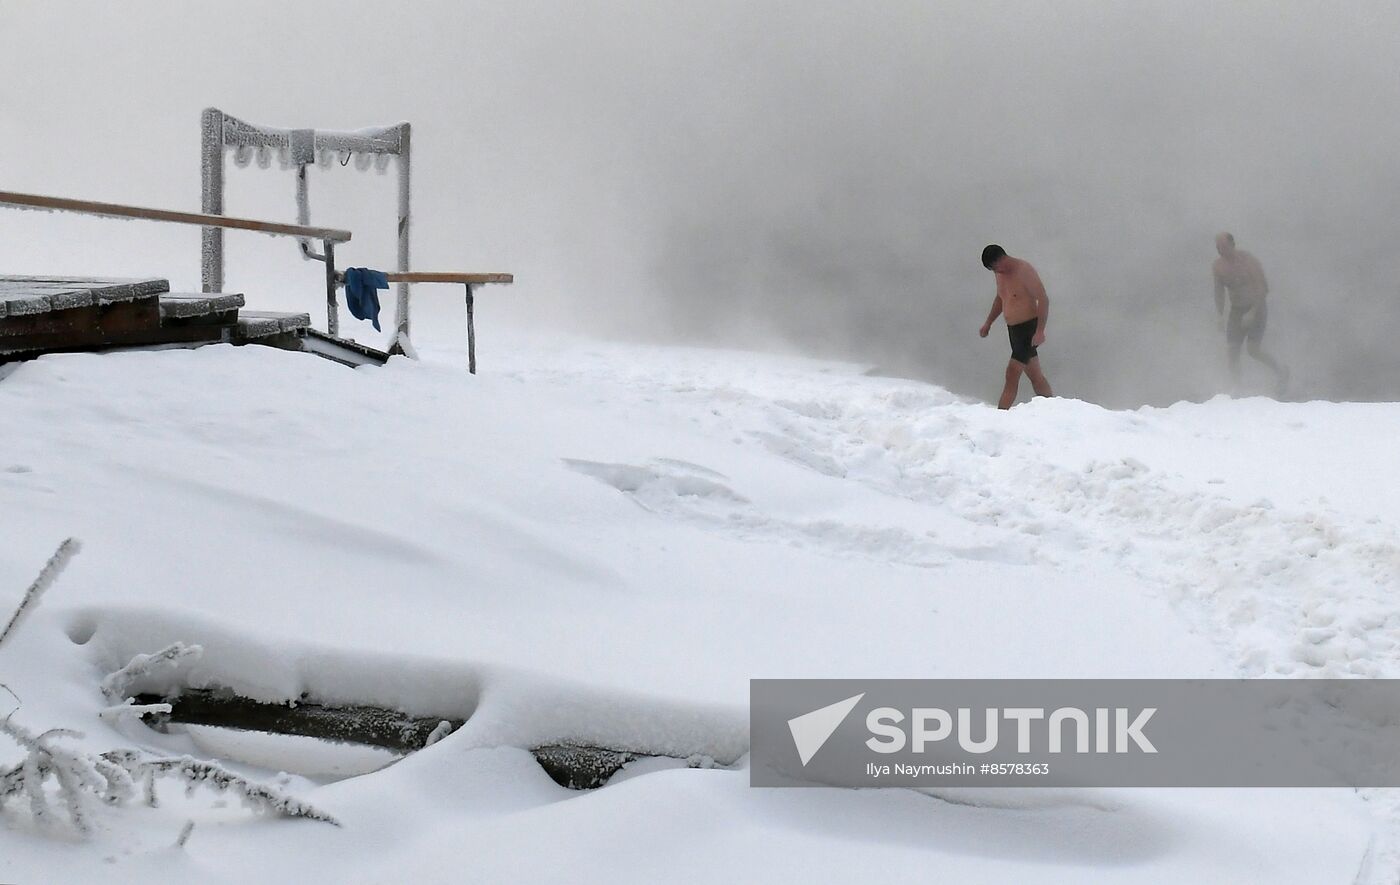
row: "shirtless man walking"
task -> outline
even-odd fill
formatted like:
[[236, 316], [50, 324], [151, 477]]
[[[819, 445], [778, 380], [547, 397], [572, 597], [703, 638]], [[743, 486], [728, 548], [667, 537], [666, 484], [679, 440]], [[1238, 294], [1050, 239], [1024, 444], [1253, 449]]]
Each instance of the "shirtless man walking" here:
[[1033, 266], [1027, 261], [1009, 256], [1000, 245], [988, 245], [982, 252], [982, 264], [994, 273], [996, 281], [996, 295], [990, 311], [978, 334], [984, 338], [988, 336], [992, 324], [998, 316], [1004, 314], [1011, 345], [1011, 357], [1006, 369], [1005, 385], [998, 404], [1000, 409], [1009, 409], [1016, 399], [1022, 373], [1029, 377], [1036, 395], [1049, 397], [1054, 395], [1040, 367], [1037, 348], [1044, 343], [1049, 301], [1045, 288]]
[[1216, 247], [1220, 257], [1213, 263], [1216, 311], [1223, 317], [1228, 290], [1230, 310], [1225, 323], [1231, 373], [1236, 383], [1240, 381], [1240, 364], [1241, 344], [1246, 345], [1250, 356], [1270, 369], [1276, 375], [1280, 397], [1285, 393], [1289, 372], [1260, 347], [1267, 321], [1267, 296], [1269, 288], [1261, 263], [1252, 254], [1237, 248], [1232, 233], [1220, 233], [1216, 238]]

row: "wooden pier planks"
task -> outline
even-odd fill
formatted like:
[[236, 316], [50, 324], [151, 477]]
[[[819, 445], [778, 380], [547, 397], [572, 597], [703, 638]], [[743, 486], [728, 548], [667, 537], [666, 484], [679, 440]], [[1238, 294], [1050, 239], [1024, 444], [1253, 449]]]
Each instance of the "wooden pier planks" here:
[[168, 281], [161, 279], [113, 279], [60, 277], [0, 276], [0, 319], [16, 316], [38, 315], [54, 311], [131, 301], [161, 294], [170, 290]]
[[310, 314], [243, 310], [239, 312], [237, 323], [237, 334], [240, 339], [254, 339], [284, 333], [295, 333], [303, 331], [311, 326]]
[[160, 314], [163, 322], [169, 320], [189, 320], [220, 317], [237, 311], [245, 305], [245, 299], [242, 294], [230, 293], [166, 293], [159, 296]]
[[125, 279], [65, 277], [1, 276], [0, 281], [0, 354], [7, 356], [55, 350], [73, 350], [116, 345], [134, 338], [143, 343], [160, 330], [159, 296], [170, 288], [165, 279]]
[[350, 366], [384, 364], [389, 355], [369, 347], [331, 337], [313, 330], [309, 314], [243, 310], [245, 296], [235, 293], [171, 293], [167, 280], [87, 277], [0, 275], [0, 363], [33, 358], [44, 354], [125, 347], [194, 346], [209, 343], [260, 344], [309, 353]]

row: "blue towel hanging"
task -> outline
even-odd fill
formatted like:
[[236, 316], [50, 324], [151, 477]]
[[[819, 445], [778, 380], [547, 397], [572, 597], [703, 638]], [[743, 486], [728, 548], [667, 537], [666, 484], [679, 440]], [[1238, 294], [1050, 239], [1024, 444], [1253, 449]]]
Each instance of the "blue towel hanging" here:
[[366, 268], [352, 268], [345, 269], [344, 276], [347, 306], [353, 317], [362, 320], [369, 319], [377, 332], [381, 330], [379, 319], [380, 306], [376, 290], [389, 288], [386, 273]]

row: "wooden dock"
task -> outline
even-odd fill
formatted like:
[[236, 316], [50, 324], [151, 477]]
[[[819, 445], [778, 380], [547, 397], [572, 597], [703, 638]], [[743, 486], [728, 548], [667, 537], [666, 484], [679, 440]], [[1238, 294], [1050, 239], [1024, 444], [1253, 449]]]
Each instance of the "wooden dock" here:
[[374, 349], [329, 337], [312, 329], [309, 314], [244, 311], [244, 295], [232, 293], [172, 293], [167, 280], [68, 277], [0, 276], [0, 363], [30, 359], [49, 353], [104, 350], [128, 347], [179, 346], [194, 347], [212, 343], [259, 344], [312, 353], [351, 366], [383, 363], [388, 356]]
[[[383, 365], [391, 354], [340, 337], [337, 288], [344, 280], [335, 263], [335, 246], [351, 241], [351, 231], [225, 216], [217, 212], [197, 213], [12, 192], [0, 191], [0, 206], [201, 226], [206, 248], [203, 294], [170, 293], [167, 280], [0, 276], [0, 364], [51, 353], [131, 347], [199, 346], [206, 343], [261, 344], [312, 354], [350, 366]], [[313, 329], [308, 315], [244, 311], [243, 295], [211, 291], [222, 287], [222, 234], [226, 229], [299, 239], [303, 256], [325, 264], [326, 332]], [[474, 289], [485, 284], [511, 284], [515, 278], [509, 273], [395, 271], [387, 274], [388, 281], [401, 283], [392, 353], [413, 354], [409, 332], [409, 283], [456, 283], [464, 286], [469, 373], [476, 373], [474, 310]], [[406, 262], [406, 219], [400, 218], [400, 262]], [[321, 240], [321, 253], [310, 250], [311, 239]], [[217, 253], [218, 272], [211, 271], [213, 253]]]

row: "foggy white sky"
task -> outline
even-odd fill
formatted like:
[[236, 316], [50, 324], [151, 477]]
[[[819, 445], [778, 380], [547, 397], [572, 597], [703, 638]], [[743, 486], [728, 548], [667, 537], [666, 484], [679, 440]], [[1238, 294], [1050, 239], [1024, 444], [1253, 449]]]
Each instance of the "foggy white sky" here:
[[[1054, 302], [1045, 365], [1060, 392], [1117, 404], [1207, 395], [1223, 386], [1223, 343], [1213, 324], [1209, 270], [1214, 232], [1228, 228], [1263, 261], [1274, 286], [1267, 343], [1291, 361], [1304, 394], [1392, 399], [1400, 266], [1400, 4], [1176, 2], [723, 2], [87, 3], [0, 2], [0, 188], [197, 209], [199, 110], [208, 104], [268, 125], [354, 127], [407, 119], [415, 123], [415, 264], [424, 269], [510, 269], [521, 281], [486, 309], [593, 330], [763, 346], [779, 341], [817, 353], [861, 359], [992, 397], [1007, 355], [1003, 332], [976, 339], [993, 287], [977, 257], [991, 240], [1038, 264]], [[0, 269], [13, 272], [149, 273], [198, 286], [196, 231], [0, 211]], [[352, 228], [351, 263], [387, 267], [393, 259], [393, 179], [347, 169], [312, 173], [313, 221]], [[262, 302], [318, 304], [316, 274], [285, 241], [230, 236], [228, 286]], [[231, 169], [227, 212], [293, 219], [292, 176], [291, 172]]]

